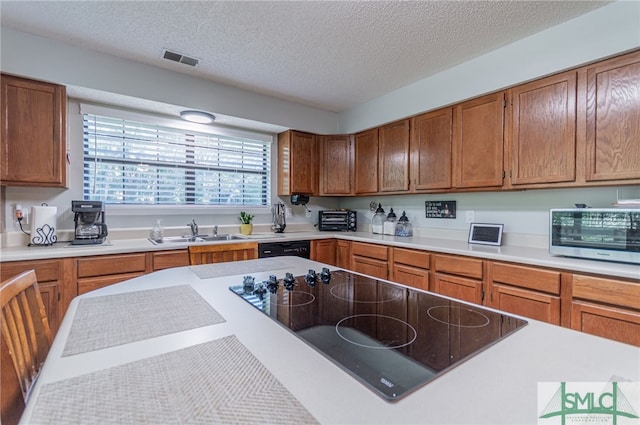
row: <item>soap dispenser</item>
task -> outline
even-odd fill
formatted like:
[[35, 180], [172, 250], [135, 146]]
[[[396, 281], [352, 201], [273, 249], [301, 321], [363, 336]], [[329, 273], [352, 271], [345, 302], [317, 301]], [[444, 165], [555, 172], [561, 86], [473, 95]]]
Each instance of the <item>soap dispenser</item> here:
[[389, 213], [384, 223], [383, 228], [383, 233], [386, 235], [395, 235], [395, 229], [396, 225], [397, 217], [393, 210], [393, 208], [391, 208]]
[[164, 231], [162, 226], [162, 222], [159, 218], [151, 232], [151, 239], [156, 242], [162, 242], [164, 235]]
[[402, 214], [396, 225], [395, 230], [395, 236], [405, 237], [409, 237], [413, 236], [412, 225], [409, 220], [404, 210]]
[[380, 203], [379, 204], [372, 219], [371, 225], [372, 233], [377, 234], [383, 234], [383, 226], [385, 219], [385, 212]]

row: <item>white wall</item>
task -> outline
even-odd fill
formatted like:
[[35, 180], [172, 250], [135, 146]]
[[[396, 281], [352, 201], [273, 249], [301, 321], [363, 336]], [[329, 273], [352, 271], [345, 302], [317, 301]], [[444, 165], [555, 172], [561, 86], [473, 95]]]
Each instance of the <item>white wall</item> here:
[[636, 48], [640, 47], [640, 1], [618, 1], [565, 23], [541, 32], [422, 80], [399, 89], [339, 114], [339, 133], [353, 133], [490, 92]]

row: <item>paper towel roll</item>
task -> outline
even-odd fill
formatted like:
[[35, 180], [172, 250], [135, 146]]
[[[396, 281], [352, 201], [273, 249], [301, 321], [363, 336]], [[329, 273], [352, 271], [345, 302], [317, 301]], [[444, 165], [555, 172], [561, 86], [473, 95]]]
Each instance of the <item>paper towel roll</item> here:
[[31, 206], [31, 224], [30, 245], [51, 245], [57, 241], [56, 230], [57, 207], [53, 206]]

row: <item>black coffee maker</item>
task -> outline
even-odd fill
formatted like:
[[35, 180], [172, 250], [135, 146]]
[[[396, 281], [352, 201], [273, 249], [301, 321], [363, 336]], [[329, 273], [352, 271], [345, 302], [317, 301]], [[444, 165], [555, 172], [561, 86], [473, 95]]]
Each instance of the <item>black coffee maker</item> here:
[[72, 212], [74, 213], [75, 235], [71, 243], [73, 245], [90, 245], [103, 243], [108, 234], [107, 226], [105, 223], [104, 205], [102, 201], [72, 201]]

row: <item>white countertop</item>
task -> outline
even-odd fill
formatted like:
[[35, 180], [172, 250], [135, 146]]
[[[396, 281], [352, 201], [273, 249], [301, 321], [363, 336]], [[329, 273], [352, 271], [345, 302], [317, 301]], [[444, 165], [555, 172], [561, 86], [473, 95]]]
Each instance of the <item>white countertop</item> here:
[[[23, 425], [28, 423], [41, 388], [46, 384], [105, 369], [231, 335], [235, 335], [320, 423], [331, 424], [535, 424], [539, 415], [537, 388], [538, 382], [611, 381], [640, 381], [640, 348], [528, 319], [528, 325], [397, 402], [386, 402], [287, 330], [228, 290], [228, 286], [241, 283], [242, 275], [201, 280], [187, 267], [160, 271], [82, 295], [73, 300], [62, 323], [22, 420]], [[80, 299], [139, 290], [173, 286], [187, 283], [227, 320], [222, 323], [67, 357], [61, 357]], [[258, 280], [265, 280], [274, 272], [281, 278], [286, 270], [300, 276], [310, 269], [321, 270], [322, 264], [294, 257], [278, 257], [287, 265], [286, 269], [252, 274]], [[225, 263], [214, 265], [224, 271]]]
[[[640, 265], [564, 257], [549, 254], [548, 249], [519, 246], [491, 246], [470, 244], [462, 240], [425, 237], [411, 237], [407, 238], [373, 234], [366, 232], [336, 232], [300, 231], [302, 232], [285, 232], [281, 234], [267, 233], [256, 233], [244, 240], [250, 241], [269, 242], [314, 239], [334, 238], [373, 243], [459, 255], [562, 269], [571, 271], [598, 274], [640, 280]], [[24, 246], [1, 248], [0, 262], [11, 261], [59, 258], [167, 250], [187, 248], [188, 243], [176, 243], [157, 245], [144, 238], [137, 239], [109, 239], [107, 243], [99, 246], [72, 246], [68, 244], [58, 244], [48, 247], [28, 247]], [[242, 240], [208, 242], [211, 243], [236, 243]]]

